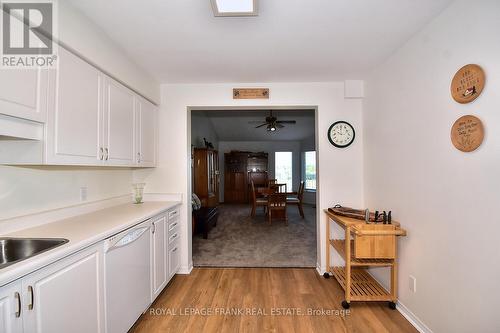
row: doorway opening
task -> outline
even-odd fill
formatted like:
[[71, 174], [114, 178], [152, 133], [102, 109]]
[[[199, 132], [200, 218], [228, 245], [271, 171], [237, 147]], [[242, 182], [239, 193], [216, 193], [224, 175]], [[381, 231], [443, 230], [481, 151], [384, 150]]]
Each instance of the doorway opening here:
[[312, 267], [317, 267], [318, 215], [316, 203], [318, 195], [318, 164], [316, 107], [284, 107], [206, 108], [190, 108], [191, 170], [191, 185], [193, 204], [192, 237], [192, 257], [194, 267]]

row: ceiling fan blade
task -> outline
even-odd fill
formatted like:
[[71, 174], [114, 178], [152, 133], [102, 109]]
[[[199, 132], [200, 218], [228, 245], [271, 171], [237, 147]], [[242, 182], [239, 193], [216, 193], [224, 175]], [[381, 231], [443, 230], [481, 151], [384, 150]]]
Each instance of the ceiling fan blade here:
[[264, 123], [260, 125], [255, 127], [256, 128], [258, 128], [268, 125], [267, 123]]
[[276, 126], [278, 128], [284, 128], [285, 126], [279, 123], [276, 123], [275, 127]]
[[287, 124], [296, 124], [296, 121], [294, 120], [286, 120], [284, 121], [276, 121], [276, 123]]
[[250, 121], [247, 123], [252, 124], [260, 124], [264, 122], [261, 120], [257, 121]]

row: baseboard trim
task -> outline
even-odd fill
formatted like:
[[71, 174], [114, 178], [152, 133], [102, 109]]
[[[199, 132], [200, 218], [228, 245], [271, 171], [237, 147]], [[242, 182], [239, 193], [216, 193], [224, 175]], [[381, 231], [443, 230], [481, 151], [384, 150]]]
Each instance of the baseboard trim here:
[[433, 333], [431, 329], [426, 325], [412, 312], [403, 304], [399, 301], [398, 301], [396, 305], [397, 310], [421, 333]]
[[188, 266], [182, 266], [178, 269], [177, 274], [185, 275], [189, 275], [192, 271], [193, 269], [193, 265], [192, 263]]
[[317, 263], [316, 267], [316, 271], [317, 271], [319, 275], [322, 275], [326, 272], [326, 268], [322, 267], [321, 267], [320, 263]]

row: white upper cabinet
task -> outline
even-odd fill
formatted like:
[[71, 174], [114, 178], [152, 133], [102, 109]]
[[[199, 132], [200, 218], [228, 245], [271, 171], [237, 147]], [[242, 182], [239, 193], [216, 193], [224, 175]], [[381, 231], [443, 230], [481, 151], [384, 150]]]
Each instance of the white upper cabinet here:
[[136, 133], [135, 137], [136, 143], [136, 148], [135, 152], [136, 162], [137, 166], [149, 167], [153, 167], [156, 165], [157, 145], [158, 135], [157, 131], [158, 113], [157, 108], [151, 103], [142, 98], [136, 98]]
[[48, 78], [48, 69], [2, 69], [0, 72], [0, 114], [11, 116], [28, 120], [44, 123], [46, 121]]
[[101, 157], [98, 144], [99, 135], [102, 86], [103, 76], [98, 70], [81, 59], [62, 48], [59, 48], [59, 67], [51, 81], [55, 89], [51, 95], [50, 109], [48, 114], [47, 135], [47, 150], [46, 163], [53, 164], [96, 165]]
[[106, 78], [104, 100], [105, 102], [103, 126], [103, 141], [102, 146], [104, 149], [104, 158], [106, 164], [117, 165], [126, 165], [130, 166], [134, 164], [134, 122], [135, 94], [130, 90], [119, 83], [109, 78]]
[[[105, 74], [89, 63], [66, 49], [59, 47], [57, 68], [40, 70], [0, 70], [0, 153], [0, 164], [35, 164], [58, 165], [101, 166], [154, 167], [156, 162], [157, 140], [157, 109], [154, 105], [127, 87]], [[2, 136], [26, 139], [30, 142], [1, 140]]]

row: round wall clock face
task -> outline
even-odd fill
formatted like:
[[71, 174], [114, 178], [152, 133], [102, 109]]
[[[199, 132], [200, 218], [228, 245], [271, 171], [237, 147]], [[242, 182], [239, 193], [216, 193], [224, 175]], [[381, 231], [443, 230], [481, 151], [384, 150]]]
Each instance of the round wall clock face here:
[[343, 121], [337, 121], [331, 125], [328, 131], [328, 138], [331, 144], [339, 148], [344, 148], [349, 146], [354, 141], [355, 135], [355, 131], [352, 125], [347, 122]]

